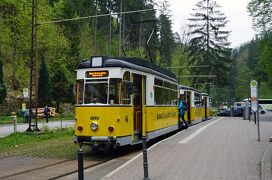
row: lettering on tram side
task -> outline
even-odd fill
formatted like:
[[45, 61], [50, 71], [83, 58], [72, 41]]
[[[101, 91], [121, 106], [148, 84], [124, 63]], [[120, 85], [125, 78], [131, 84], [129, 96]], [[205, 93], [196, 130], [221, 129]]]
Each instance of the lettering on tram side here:
[[161, 119], [165, 118], [174, 117], [176, 116], [176, 112], [166, 112], [168, 113], [163, 113], [157, 114], [157, 119]]
[[92, 116], [91, 115], [90, 120], [99, 120], [99, 116]]

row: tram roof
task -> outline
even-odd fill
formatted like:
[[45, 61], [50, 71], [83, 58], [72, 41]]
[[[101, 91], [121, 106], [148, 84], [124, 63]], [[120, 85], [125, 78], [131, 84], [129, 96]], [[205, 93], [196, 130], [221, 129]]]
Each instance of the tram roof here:
[[207, 93], [201, 93], [202, 96], [211, 96]]
[[[141, 59], [134, 57], [112, 57], [92, 56], [90, 60], [84, 60], [78, 65], [78, 69], [92, 68], [107, 67], [120, 67], [127, 68], [140, 71], [157, 75], [169, 79], [176, 81], [176, 75], [170, 71], [169, 71], [158, 66], [146, 60]], [[98, 67], [98, 66], [93, 67], [91, 62], [93, 57], [102, 57], [102, 65]], [[152, 70], [154, 71], [149, 71]], [[161, 73], [162, 75], [159, 74]]]
[[181, 89], [194, 91], [200, 93], [201, 93], [201, 92], [194, 88], [188, 86], [180, 85], [179, 84], [178, 88]]

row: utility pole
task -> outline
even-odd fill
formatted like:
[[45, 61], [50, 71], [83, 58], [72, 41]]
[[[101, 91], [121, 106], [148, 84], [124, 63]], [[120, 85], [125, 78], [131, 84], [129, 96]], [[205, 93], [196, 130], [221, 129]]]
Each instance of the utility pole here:
[[109, 18], [109, 55], [112, 56], [111, 48], [112, 40], [112, 36], [111, 32], [112, 30], [111, 28], [112, 24], [111, 26], [112, 22], [111, 16], [112, 18], [111, 14], [111, 10], [112, 6], [111, 0], [109, 0], [110, 9], [109, 10], [109, 15], [110, 13]]
[[[38, 51], [37, 39], [38, 25], [38, 0], [32, 0], [32, 25], [31, 30], [32, 34], [31, 39], [31, 46], [30, 65], [30, 84], [29, 109], [29, 126], [27, 130], [25, 131], [30, 132], [35, 131], [39, 131], [38, 127], [37, 118], [37, 94], [38, 96], [37, 89], [37, 83], [38, 85], [37, 78], [37, 71]], [[35, 123], [36, 124], [32, 125], [32, 119], [33, 115], [32, 108], [35, 107]], [[32, 130], [32, 126], [34, 127]]]
[[120, 15], [119, 30], [119, 56], [121, 56], [122, 50], [121, 51], [122, 47], [121, 48], [122, 44], [122, 0], [120, 0]]

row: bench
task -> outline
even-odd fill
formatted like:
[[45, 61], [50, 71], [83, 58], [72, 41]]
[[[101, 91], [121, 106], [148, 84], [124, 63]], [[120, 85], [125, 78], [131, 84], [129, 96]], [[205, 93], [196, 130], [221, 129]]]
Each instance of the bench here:
[[[49, 116], [50, 117], [54, 117], [59, 115], [60, 114], [56, 113], [56, 108], [54, 107], [47, 107], [50, 109]], [[37, 108], [37, 117], [39, 118], [43, 118], [44, 116], [44, 108]], [[36, 114], [36, 109], [34, 108], [32, 108], [32, 112], [35, 117]]]

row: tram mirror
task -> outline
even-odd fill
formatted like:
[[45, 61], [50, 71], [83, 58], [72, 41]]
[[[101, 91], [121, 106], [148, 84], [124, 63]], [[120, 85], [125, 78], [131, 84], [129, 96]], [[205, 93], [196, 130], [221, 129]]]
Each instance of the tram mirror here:
[[133, 94], [133, 84], [131, 83], [127, 83], [126, 86], [126, 90], [129, 95]]

